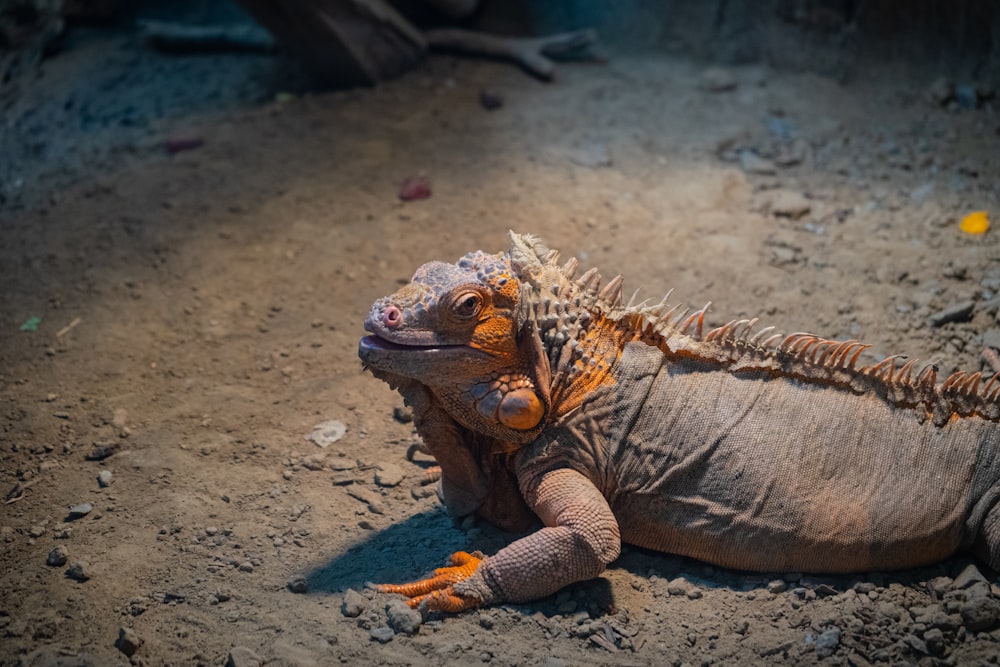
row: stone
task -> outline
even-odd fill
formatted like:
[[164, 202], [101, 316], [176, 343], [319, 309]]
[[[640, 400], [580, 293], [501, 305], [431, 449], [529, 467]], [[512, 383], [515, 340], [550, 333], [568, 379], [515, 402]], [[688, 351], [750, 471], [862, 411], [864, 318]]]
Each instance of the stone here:
[[83, 517], [90, 513], [94, 509], [91, 503], [84, 503], [82, 504], [76, 505], [70, 508], [68, 513], [67, 520], [72, 521]]
[[686, 595], [692, 587], [690, 583], [683, 577], [679, 577], [667, 583], [667, 590], [669, 594], [675, 596]]
[[834, 654], [840, 646], [841, 632], [839, 628], [834, 627], [823, 631], [816, 639], [815, 645], [817, 657], [822, 658], [828, 657]]
[[399, 485], [403, 480], [405, 475], [401, 467], [393, 463], [385, 462], [380, 463], [374, 474], [374, 480], [375, 484], [381, 487], [394, 487]]
[[371, 629], [370, 634], [371, 639], [383, 644], [390, 642], [394, 638], [395, 634], [391, 628], [387, 626], [381, 626]]
[[258, 655], [248, 648], [240, 646], [232, 647], [224, 667], [262, 667], [263, 661]]
[[984, 576], [975, 565], [970, 563], [966, 566], [952, 582], [950, 588], [952, 590], [959, 590], [968, 588], [974, 584], [980, 582], [988, 582]]
[[751, 150], [741, 150], [738, 156], [741, 169], [745, 172], [750, 174], [767, 175], [773, 175], [777, 173], [777, 169], [773, 162], [761, 157]]
[[112, 481], [113, 474], [108, 470], [101, 470], [97, 478], [100, 487], [105, 488], [109, 487]]
[[930, 628], [923, 633], [923, 640], [929, 653], [933, 655], [942, 655], [946, 649], [944, 635], [941, 629], [937, 628]]
[[413, 421], [413, 414], [410, 408], [403, 406], [398, 406], [393, 408], [393, 418], [400, 423], [409, 423]]
[[1000, 621], [1000, 601], [987, 597], [977, 597], [963, 603], [959, 609], [963, 624], [968, 631], [977, 632], [990, 629]]
[[772, 214], [779, 217], [786, 217], [795, 220], [797, 220], [808, 214], [811, 210], [812, 206], [811, 202], [803, 195], [794, 191], [782, 189], [772, 191], [769, 195], [769, 207]]
[[955, 88], [953, 82], [944, 77], [939, 77], [929, 85], [925, 92], [925, 96], [931, 103], [939, 106], [943, 106], [952, 99], [955, 93]]
[[359, 593], [352, 589], [346, 589], [341, 607], [341, 610], [344, 616], [353, 618], [358, 616], [364, 611], [367, 606], [367, 600]]
[[90, 565], [84, 561], [78, 561], [71, 566], [66, 572], [66, 576], [72, 579], [83, 583], [91, 578]]
[[422, 623], [422, 618], [420, 613], [416, 610], [409, 607], [406, 603], [401, 600], [395, 600], [386, 605], [386, 610], [389, 627], [396, 633], [411, 635], [416, 634]]
[[954, 91], [955, 100], [959, 107], [963, 109], [975, 109], [978, 105], [978, 95], [975, 85], [960, 84], [955, 86]]
[[142, 644], [142, 640], [138, 636], [133, 629], [123, 627], [119, 629], [119, 635], [115, 643], [116, 648], [127, 657], [132, 657], [138, 650]]
[[783, 580], [777, 579], [779, 580], [774, 580], [768, 583], [766, 587], [769, 593], [775, 594], [779, 594], [784, 592], [788, 590], [788, 584]]
[[304, 438], [311, 441], [321, 448], [325, 448], [337, 442], [343, 438], [347, 431], [347, 426], [342, 421], [336, 420], [328, 420], [319, 423], [314, 426], [312, 432]]
[[738, 86], [738, 81], [732, 71], [722, 67], [710, 67], [702, 72], [699, 79], [699, 87], [709, 92], [724, 92], [733, 90]]
[[292, 592], [298, 594], [303, 594], [308, 592], [308, 582], [304, 576], [300, 575], [295, 575], [290, 578], [287, 583], [287, 588]]
[[569, 152], [569, 157], [570, 161], [579, 166], [592, 169], [612, 166], [613, 162], [610, 152], [606, 144], [593, 142], [576, 147]]
[[65, 546], [60, 545], [52, 549], [47, 556], [46, 564], [49, 566], [57, 567], [65, 565], [68, 559], [68, 553]]
[[952, 322], [963, 322], [971, 319], [975, 308], [975, 302], [971, 300], [956, 303], [932, 315], [929, 321], [933, 327], [939, 327]]

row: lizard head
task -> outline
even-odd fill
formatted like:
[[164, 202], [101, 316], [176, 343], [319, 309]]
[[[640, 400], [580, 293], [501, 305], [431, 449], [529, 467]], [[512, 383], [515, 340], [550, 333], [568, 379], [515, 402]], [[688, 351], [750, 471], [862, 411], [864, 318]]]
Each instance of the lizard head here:
[[507, 254], [489, 254], [478, 251], [467, 255], [456, 263], [430, 262], [420, 267], [406, 286], [373, 304], [364, 325], [370, 334], [361, 340], [358, 353], [366, 367], [392, 384], [399, 384], [394, 378], [412, 379], [429, 388], [452, 417], [466, 428], [507, 441], [524, 442], [536, 435], [547, 409], [547, 359], [538, 352], [536, 336], [524, 326], [521, 304], [522, 280]]

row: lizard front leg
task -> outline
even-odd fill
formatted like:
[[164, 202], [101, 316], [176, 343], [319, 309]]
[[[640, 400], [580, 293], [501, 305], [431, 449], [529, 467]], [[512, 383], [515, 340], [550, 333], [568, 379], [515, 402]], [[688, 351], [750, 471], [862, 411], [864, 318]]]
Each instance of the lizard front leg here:
[[568, 469], [557, 469], [543, 474], [537, 484], [523, 489], [527, 501], [546, 527], [514, 542], [494, 555], [477, 561], [466, 559], [467, 554], [453, 556], [453, 567], [437, 570], [435, 577], [403, 586], [380, 586], [379, 590], [402, 593], [411, 597], [410, 604], [440, 611], [459, 611], [481, 605], [500, 602], [520, 602], [545, 597], [571, 583], [596, 577], [620, 552], [620, 535], [618, 525], [605, 498], [589, 480], [579, 473]]

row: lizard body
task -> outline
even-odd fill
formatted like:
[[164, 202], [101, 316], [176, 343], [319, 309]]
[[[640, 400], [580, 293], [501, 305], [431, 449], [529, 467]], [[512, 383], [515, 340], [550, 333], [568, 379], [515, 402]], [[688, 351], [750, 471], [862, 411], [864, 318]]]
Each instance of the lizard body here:
[[692, 557], [721, 566], [760, 571], [848, 572], [907, 568], [938, 561], [960, 550], [972, 550], [992, 567], [1000, 569], [1000, 385], [977, 374], [956, 373], [938, 385], [935, 368], [892, 357], [864, 367], [857, 362], [866, 346], [856, 341], [831, 341], [808, 334], [777, 335], [745, 319], [703, 333], [704, 309], [691, 313], [622, 301], [620, 275], [604, 285], [594, 269], [576, 279], [576, 260], [563, 264], [534, 237], [511, 234], [511, 248], [503, 254], [471, 253], [455, 264], [433, 262], [420, 267], [410, 284], [371, 306], [359, 352], [366, 367], [398, 389], [413, 408], [418, 431], [441, 466], [444, 503], [458, 516], [476, 512], [505, 529], [522, 532], [537, 518], [543, 526], [486, 559], [461, 554], [430, 583], [382, 588], [412, 596], [411, 602], [452, 612], [485, 603], [532, 600], [599, 573], [619, 555], [621, 542]]

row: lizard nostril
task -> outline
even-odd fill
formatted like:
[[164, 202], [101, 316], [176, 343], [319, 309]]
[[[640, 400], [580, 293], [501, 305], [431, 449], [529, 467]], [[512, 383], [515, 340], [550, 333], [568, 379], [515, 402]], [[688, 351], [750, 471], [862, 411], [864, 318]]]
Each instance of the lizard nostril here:
[[402, 322], [402, 318], [401, 311], [396, 307], [391, 305], [386, 307], [383, 313], [383, 322], [385, 326], [392, 328], [398, 327]]

